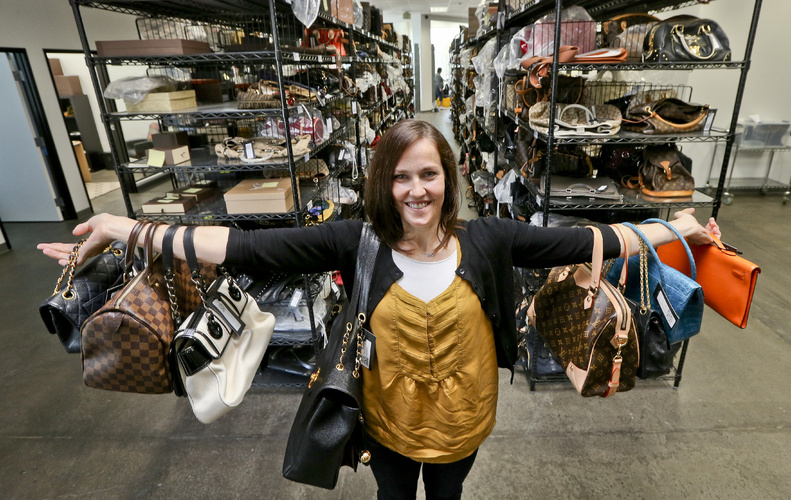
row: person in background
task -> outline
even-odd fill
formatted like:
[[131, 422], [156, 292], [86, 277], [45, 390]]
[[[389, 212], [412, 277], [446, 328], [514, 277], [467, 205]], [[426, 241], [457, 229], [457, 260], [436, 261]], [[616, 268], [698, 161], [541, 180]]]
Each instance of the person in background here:
[[[430, 123], [403, 119], [382, 136], [368, 174], [365, 196], [366, 213], [382, 244], [375, 260], [366, 313], [367, 327], [376, 338], [371, 367], [363, 370], [363, 410], [371, 468], [378, 486], [378, 499], [415, 499], [421, 471], [427, 499], [459, 499], [463, 492], [463, 483], [473, 465], [479, 448], [494, 429], [498, 395], [498, 367], [513, 369], [517, 356], [513, 267], [544, 268], [591, 261], [594, 235], [588, 228], [545, 228], [510, 219], [489, 217], [466, 221], [458, 220], [459, 186], [455, 156], [446, 139]], [[199, 260], [242, 269], [281, 269], [286, 272], [313, 273], [340, 270], [345, 286], [352, 285], [363, 220], [343, 220], [302, 228], [240, 230], [219, 226], [200, 226], [195, 229], [195, 247]], [[89, 235], [80, 255], [80, 262], [101, 252], [112, 240], [127, 240], [135, 220], [102, 213], [75, 227], [75, 236]], [[693, 245], [711, 243], [710, 233], [721, 235], [713, 218], [703, 228], [692, 214], [694, 208], [677, 212], [672, 223]], [[623, 256], [625, 248], [614, 228], [601, 224], [605, 259]], [[676, 240], [675, 234], [661, 224], [646, 224], [641, 227], [654, 246]], [[42, 252], [65, 265], [74, 243], [39, 243]], [[153, 247], [159, 252], [165, 227], [157, 228]], [[173, 253], [184, 259], [180, 228]], [[632, 235], [632, 249], [638, 250], [637, 235]]]
[[433, 109], [435, 113], [439, 111], [438, 107], [441, 107], [444, 94], [443, 90], [444, 88], [444, 80], [441, 75], [442, 71], [442, 68], [438, 68], [436, 73], [434, 77], [434, 94]]

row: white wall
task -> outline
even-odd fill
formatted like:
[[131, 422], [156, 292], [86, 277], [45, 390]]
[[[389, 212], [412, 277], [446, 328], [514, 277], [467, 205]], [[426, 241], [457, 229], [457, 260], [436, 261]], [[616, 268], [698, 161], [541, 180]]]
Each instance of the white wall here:
[[[65, 124], [61, 116], [56, 92], [50, 76], [49, 65], [42, 49], [82, 49], [71, 8], [67, 0], [30, 0], [20, 1], [0, 0], [0, 46], [26, 49], [59, 157], [75, 207], [78, 212], [89, 209], [89, 203]], [[133, 17], [95, 9], [82, 9], [83, 16], [91, 43], [95, 40], [138, 39]], [[89, 81], [82, 81], [83, 89], [86, 93], [94, 91]], [[2, 182], [14, 182], [4, 178]]]

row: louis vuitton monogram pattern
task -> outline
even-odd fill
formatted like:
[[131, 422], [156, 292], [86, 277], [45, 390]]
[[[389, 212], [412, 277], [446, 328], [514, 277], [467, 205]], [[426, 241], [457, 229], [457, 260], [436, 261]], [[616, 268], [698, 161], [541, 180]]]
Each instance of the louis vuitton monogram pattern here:
[[[606, 395], [617, 348], [611, 342], [616, 332], [617, 313], [607, 294], [601, 288], [597, 290], [592, 306], [587, 310], [582, 306], [589, 290], [578, 286], [574, 277], [580, 266], [556, 268], [551, 271], [546, 283], [535, 296], [536, 328], [567, 371], [570, 362], [580, 369], [588, 372], [580, 392], [582, 396]], [[618, 392], [628, 391], [634, 387], [639, 358], [636, 331], [633, 322], [629, 326], [628, 341], [621, 351], [623, 361]], [[601, 287], [612, 287], [608, 282], [602, 282]]]

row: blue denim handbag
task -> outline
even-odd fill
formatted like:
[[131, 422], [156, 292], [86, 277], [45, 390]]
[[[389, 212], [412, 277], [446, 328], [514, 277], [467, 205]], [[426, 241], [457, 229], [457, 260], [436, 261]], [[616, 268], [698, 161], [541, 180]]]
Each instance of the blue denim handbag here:
[[[643, 223], [661, 223], [673, 231], [684, 244], [691, 265], [691, 278], [684, 274], [662, 263], [654, 248], [643, 233], [632, 224], [624, 223], [623, 225], [634, 231], [647, 245], [650, 254], [647, 260], [648, 286], [653, 306], [660, 314], [670, 344], [681, 342], [698, 333], [701, 327], [704, 304], [703, 288], [695, 281], [696, 272], [694, 259], [686, 241], [674, 227], [666, 221], [659, 219], [647, 219]], [[640, 299], [640, 256], [636, 255], [629, 258], [629, 267], [627, 283], [624, 296], [639, 303]], [[614, 263], [606, 279], [616, 285], [623, 265], [623, 258], [618, 258]]]

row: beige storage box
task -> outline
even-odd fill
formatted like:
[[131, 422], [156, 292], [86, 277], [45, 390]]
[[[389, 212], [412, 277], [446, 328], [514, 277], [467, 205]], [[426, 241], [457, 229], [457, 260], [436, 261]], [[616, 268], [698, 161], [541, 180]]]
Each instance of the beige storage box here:
[[189, 146], [181, 146], [181, 147], [169, 149], [158, 149], [156, 148], [147, 150], [148, 165], [155, 166], [159, 166], [157, 161], [153, 159], [160, 153], [164, 153], [164, 161], [161, 166], [170, 166], [179, 164], [191, 160]]
[[127, 111], [132, 112], [169, 112], [197, 108], [195, 90], [184, 90], [182, 91], [149, 93], [139, 104], [134, 104], [125, 103]]
[[209, 43], [204, 42], [180, 39], [152, 39], [150, 40], [128, 40], [106, 41], [96, 41], [97, 56], [102, 57], [131, 56], [183, 55], [188, 54], [212, 53]]
[[250, 179], [242, 181], [224, 194], [228, 214], [284, 213], [293, 210], [293, 201], [291, 181], [289, 178], [277, 178], [273, 179]]
[[54, 75], [54, 77], [57, 93], [60, 97], [66, 97], [76, 95], [82, 95], [83, 91], [78, 76], [74, 76]]
[[150, 200], [142, 205], [142, 212], [148, 214], [184, 214], [188, 210], [196, 205], [198, 201], [193, 197], [161, 197]]

